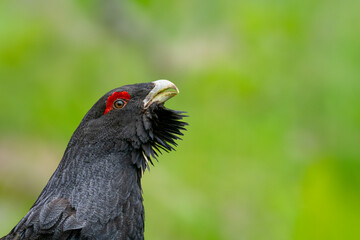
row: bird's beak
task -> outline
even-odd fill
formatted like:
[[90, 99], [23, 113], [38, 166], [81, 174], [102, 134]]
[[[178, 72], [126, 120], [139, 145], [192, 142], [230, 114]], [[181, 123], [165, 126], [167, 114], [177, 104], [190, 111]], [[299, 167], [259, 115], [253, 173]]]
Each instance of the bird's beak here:
[[154, 83], [154, 87], [145, 98], [143, 101], [144, 105], [144, 109], [148, 108], [151, 104], [155, 102], [159, 103], [163, 103], [166, 101], [179, 93], [179, 91], [175, 84], [167, 80], [158, 80], [153, 82]]

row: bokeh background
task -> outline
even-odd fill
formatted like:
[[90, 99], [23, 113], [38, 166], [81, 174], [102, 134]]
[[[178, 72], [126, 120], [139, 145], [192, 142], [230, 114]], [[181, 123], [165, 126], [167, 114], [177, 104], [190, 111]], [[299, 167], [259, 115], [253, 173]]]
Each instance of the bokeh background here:
[[6, 235], [29, 209], [55, 169], [70, 137], [84, 115], [96, 100], [109, 90], [122, 85], [165, 78], [175, 82], [182, 93], [167, 103], [168, 107], [188, 111], [189, 129], [175, 153], [164, 155], [152, 170], [143, 177], [143, 184], [146, 213], [146, 239], [224, 239], [235, 240], [360, 239], [360, 27], [360, 1], [308, 0], [273, 1], [269, 0], [186, 0], [178, 1], [156, 0], [75, 0], [56, 1], [52, 0], [4, 0], [0, 4], [0, 235]]

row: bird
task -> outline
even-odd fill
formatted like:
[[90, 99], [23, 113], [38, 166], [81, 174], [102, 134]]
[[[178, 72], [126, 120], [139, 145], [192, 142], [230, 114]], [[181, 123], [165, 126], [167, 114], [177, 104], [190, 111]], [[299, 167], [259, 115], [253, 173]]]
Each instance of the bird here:
[[1, 240], [57, 240], [98, 240], [102, 239], [111, 240], [139, 240], [144, 239], [144, 210], [142, 192], [141, 179], [144, 173], [164, 151], [169, 152], [175, 149], [177, 145], [176, 140], [180, 139], [188, 124], [183, 119], [186, 112], [169, 109], [164, 106], [165, 102], [180, 92], [174, 83], [164, 79], [151, 82], [127, 85], [111, 90], [98, 100], [85, 115], [71, 137], [60, 163], [35, 202], [28, 212], [11, 231], [8, 235], [4, 236]]

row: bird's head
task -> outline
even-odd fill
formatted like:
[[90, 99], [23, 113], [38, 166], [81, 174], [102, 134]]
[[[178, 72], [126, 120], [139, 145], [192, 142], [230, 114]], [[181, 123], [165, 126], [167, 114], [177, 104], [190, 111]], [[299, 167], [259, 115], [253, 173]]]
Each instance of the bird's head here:
[[118, 151], [128, 151], [131, 156], [132, 163], [143, 170], [149, 167], [148, 163], [153, 163], [151, 159], [155, 159], [162, 150], [167, 151], [171, 151], [176, 144], [175, 140], [180, 139], [177, 135], [183, 135], [180, 130], [185, 130], [184, 126], [188, 124], [180, 120], [186, 115], [182, 115], [183, 112], [168, 109], [163, 105], [166, 101], [179, 93], [178, 88], [171, 82], [167, 80], [158, 80], [153, 82], [136, 84], [123, 86], [112, 90], [99, 99], [84, 117], [78, 128], [75, 132], [70, 143], [76, 144], [97, 146], [104, 153]]

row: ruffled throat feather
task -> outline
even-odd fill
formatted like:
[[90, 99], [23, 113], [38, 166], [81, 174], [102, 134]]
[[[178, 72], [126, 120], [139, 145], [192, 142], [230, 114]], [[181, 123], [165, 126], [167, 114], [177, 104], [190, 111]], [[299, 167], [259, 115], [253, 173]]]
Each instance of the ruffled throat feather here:
[[147, 135], [146, 141], [142, 141], [141, 145], [132, 152], [132, 163], [136, 165], [140, 169], [142, 174], [147, 168], [149, 171], [149, 163], [154, 166], [153, 159], [157, 160], [157, 158], [162, 151], [168, 152], [175, 149], [177, 145], [176, 140], [182, 140], [179, 136], [183, 135], [182, 131], [186, 131], [185, 126], [189, 124], [181, 120], [184, 118], [189, 116], [183, 114], [187, 112], [168, 109], [162, 105], [154, 105], [147, 109], [143, 116], [143, 129]]

